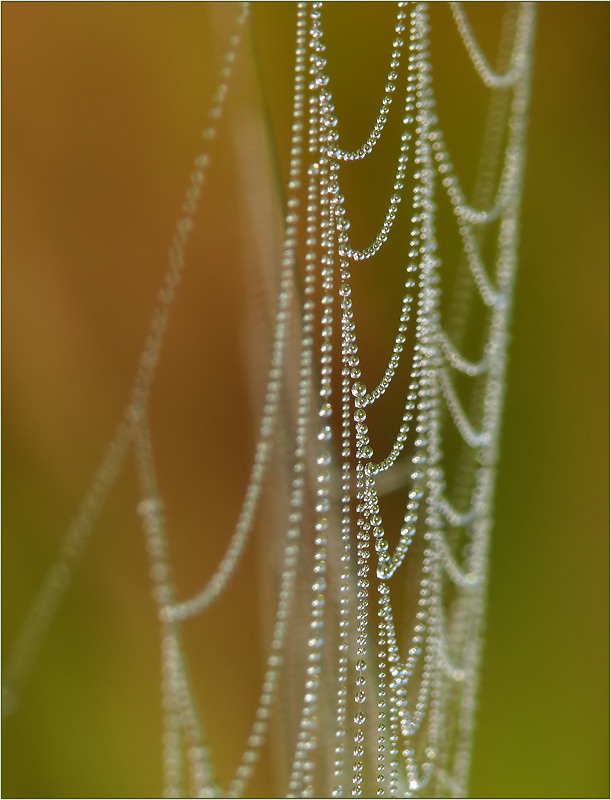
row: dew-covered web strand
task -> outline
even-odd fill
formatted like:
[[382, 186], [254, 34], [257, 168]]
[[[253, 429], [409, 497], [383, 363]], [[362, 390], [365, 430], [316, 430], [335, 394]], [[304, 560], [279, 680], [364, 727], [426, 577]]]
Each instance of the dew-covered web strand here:
[[[468, 322], [472, 315], [477, 293], [482, 297], [482, 284], [474, 281], [473, 264], [464, 253], [458, 260], [458, 268], [453, 285], [448, 293], [450, 297], [447, 316], [444, 320], [439, 342], [447, 364], [453, 369], [471, 377], [483, 375], [489, 370], [491, 361], [495, 356], [492, 345], [494, 337], [490, 335], [488, 344], [481, 358], [476, 363], [465, 359], [459, 349], [463, 346]], [[474, 205], [479, 208], [489, 207], [493, 202], [503, 158], [503, 149], [510, 109], [511, 91], [492, 91], [490, 99], [474, 186], [473, 199]], [[452, 527], [461, 526], [459, 520], [471, 517], [477, 505], [473, 487], [473, 449], [467, 445], [463, 444], [451, 486], [451, 492], [456, 508], [444, 497], [442, 503], [442, 512]], [[518, 8], [515, 4], [503, 15], [498, 55], [499, 72], [506, 71], [515, 45]], [[470, 417], [478, 421], [481, 413], [481, 394], [483, 389], [480, 381], [472, 393], [470, 405]], [[488, 229], [484, 226], [475, 228], [472, 233], [479, 246]], [[494, 316], [495, 303], [488, 302]], [[486, 275], [485, 283], [491, 286], [490, 280]], [[469, 508], [464, 512], [458, 512], [458, 508]], [[495, 286], [493, 293], [500, 298]]]
[[16, 709], [20, 694], [35, 662], [40, 648], [71, 579], [72, 573], [92, 532], [93, 527], [121, 470], [130, 442], [131, 428], [123, 421], [117, 428], [109, 446], [62, 544], [58, 558], [48, 572], [39, 591], [32, 604], [19, 634], [10, 652], [3, 674], [2, 711], [3, 717], [13, 713]]
[[[456, 23], [475, 68], [491, 91], [511, 93], [508, 114], [494, 111], [487, 145], [494, 151], [506, 139], [502, 160], [495, 152], [483, 159], [486, 188], [466, 202], [438, 121], [430, 58], [430, 27], [427, 3], [409, 6], [409, 76], [404, 88], [405, 136], [396, 154], [395, 191], [402, 192], [404, 180], [413, 184], [410, 249], [398, 331], [393, 352], [379, 384], [369, 392], [360, 370], [359, 347], [369, 336], [352, 305], [351, 268], [366, 269], [369, 249], [384, 255], [394, 201], [373, 244], [361, 252], [350, 247], [340, 162], [351, 159], [338, 148], [332, 97], [325, 68], [323, 4], [298, 3], [289, 170], [283, 242], [265, 398], [251, 474], [237, 524], [220, 565], [196, 596], [178, 601], [167, 553], [168, 541], [146, 416], [148, 395], [159, 356], [169, 308], [184, 265], [184, 250], [208, 158], [199, 157], [170, 253], [170, 262], [126, 414], [83, 508], [88, 531], [113, 482], [129, 444], [135, 447], [141, 496], [138, 508], [145, 534], [160, 625], [161, 687], [164, 716], [165, 795], [218, 796], [222, 791], [214, 773], [190, 683], [180, 637], [180, 622], [205, 610], [227, 587], [252, 531], [268, 467], [279, 453], [275, 431], [281, 421], [287, 428], [285, 514], [263, 545], [274, 551], [276, 600], [262, 686], [249, 736], [229, 785], [229, 795], [243, 795], [270, 735], [273, 707], [282, 690], [290, 689], [290, 702], [281, 708], [286, 736], [288, 796], [337, 796], [465, 794], [478, 667], [495, 465], [502, 402], [511, 293], [515, 267], [533, 19], [532, 6], [520, 8], [507, 72], [490, 73], [459, 7], [454, 8]], [[461, 356], [459, 332], [468, 306], [459, 307], [447, 333], [442, 326], [443, 267], [438, 250], [437, 205], [450, 198], [465, 271], [491, 316], [482, 358], [472, 361]], [[368, 413], [394, 380], [410, 323], [416, 328], [408, 385], [391, 451], [381, 458], [375, 436], [368, 426]], [[463, 441], [472, 489], [454, 506], [447, 489], [453, 478], [444, 461], [447, 428]], [[459, 380], [480, 386], [481, 410], [473, 423], [453, 383]], [[405, 504], [397, 532], [380, 498], [391, 484]], [[489, 269], [480, 250], [480, 231], [496, 224], [498, 233], [495, 260]], [[358, 158], [379, 144], [386, 102]], [[216, 106], [223, 103], [234, 55], [226, 60]], [[297, 384], [297, 403], [285, 419], [280, 404]], [[399, 3], [395, 34], [402, 37], [407, 5]], [[23, 645], [19, 673], [34, 654]], [[396, 68], [399, 44], [395, 38], [390, 68]], [[68, 545], [63, 561], [70, 567], [76, 559]], [[76, 553], [86, 538], [77, 524]], [[41, 601], [46, 614], [58, 593]], [[241, 5], [238, 28], [245, 22], [248, 7]], [[298, 297], [300, 317], [292, 320]]]
[[181, 765], [186, 759], [190, 775], [190, 794], [197, 797], [212, 797], [218, 793], [218, 787], [213, 775], [209, 750], [205, 743], [190, 681], [178, 623], [165, 620], [164, 610], [174, 602], [175, 590], [169, 556], [163, 504], [157, 485], [151, 439], [146, 418], [141, 418], [134, 431], [134, 443], [140, 488], [142, 499], [138, 506], [150, 562], [150, 575], [160, 623], [161, 683], [161, 695], [164, 712], [163, 756], [164, 764], [165, 796], [178, 797], [183, 795]]
[[233, 32], [221, 66], [220, 78], [208, 114], [207, 125], [203, 132], [205, 147], [195, 160], [195, 167], [190, 177], [181, 216], [170, 246], [168, 269], [163, 279], [156, 307], [138, 366], [129, 404], [85, 495], [79, 511], [70, 526], [56, 562], [50, 569], [37, 596], [32, 603], [24, 624], [9, 655], [3, 679], [3, 716], [11, 712], [17, 703], [18, 693], [22, 689], [70, 580], [71, 575], [90, 536], [119, 473], [136, 428], [146, 409], [150, 389], [158, 362], [170, 310], [185, 264], [185, 251], [205, 180], [210, 147], [215, 140], [218, 124], [223, 114], [227, 94], [241, 40], [241, 32], [248, 17], [249, 3], [240, 3]]
[[507, 70], [503, 73], [497, 72], [490, 66], [473, 32], [463, 7], [463, 3], [457, 2], [449, 3], [457, 27], [473, 65], [481, 79], [488, 88], [499, 89], [504, 89], [515, 85], [522, 75], [528, 64], [527, 60], [530, 44], [530, 36], [532, 28], [532, 9], [528, 8], [529, 3], [522, 3], [514, 43]]
[[261, 494], [264, 475], [268, 464], [285, 372], [291, 311], [295, 292], [294, 286], [296, 263], [295, 241], [300, 204], [299, 196], [296, 190], [300, 183], [302, 168], [302, 138], [303, 98], [305, 78], [305, 54], [299, 51], [296, 60], [291, 149], [289, 165], [289, 188], [279, 289], [275, 321], [274, 338], [262, 419], [248, 486], [235, 531], [220, 565], [201, 591], [190, 599], [179, 602], [167, 610], [168, 618], [176, 620], [185, 619], [201, 612], [218, 597], [229, 581], [243, 552], [254, 522], [254, 517]]
[[[371, 153], [378, 142], [384, 130], [397, 86], [398, 74], [404, 50], [404, 33], [408, 2], [399, 2], [394, 30], [395, 36], [392, 43], [392, 50], [386, 84], [384, 88], [383, 98], [374, 124], [365, 142], [359, 147], [352, 151], [345, 150], [338, 144], [339, 136], [333, 135], [330, 154], [340, 161], [351, 161], [360, 160]], [[327, 115], [333, 115], [332, 96], [329, 89], [323, 94], [323, 108]], [[323, 72], [323, 85], [328, 86], [329, 77]]]

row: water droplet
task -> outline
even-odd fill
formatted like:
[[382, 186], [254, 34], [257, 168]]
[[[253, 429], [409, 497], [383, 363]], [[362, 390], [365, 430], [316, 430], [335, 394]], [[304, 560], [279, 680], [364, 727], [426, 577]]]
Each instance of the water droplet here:
[[366, 393], [366, 388], [364, 384], [356, 382], [352, 387], [352, 392], [353, 396], [358, 397], [363, 397]]
[[329, 425], [323, 426], [318, 434], [318, 441], [325, 441], [331, 439], [332, 434], [331, 429]]
[[360, 691], [356, 693], [355, 698], [355, 702], [360, 703], [364, 703], [366, 699], [366, 695], [364, 691]]
[[362, 725], [365, 721], [366, 718], [363, 712], [360, 711], [355, 714], [354, 719], [354, 723], [357, 725]]
[[339, 288], [339, 294], [344, 297], [348, 296], [351, 292], [351, 288], [349, 284], [345, 283], [342, 283]]
[[331, 416], [332, 412], [332, 407], [330, 403], [324, 403], [321, 407], [319, 411], [319, 417], [324, 418]]
[[139, 515], [144, 516], [150, 515], [158, 513], [161, 509], [161, 505], [159, 500], [155, 498], [147, 498], [139, 503], [137, 507], [137, 511]]

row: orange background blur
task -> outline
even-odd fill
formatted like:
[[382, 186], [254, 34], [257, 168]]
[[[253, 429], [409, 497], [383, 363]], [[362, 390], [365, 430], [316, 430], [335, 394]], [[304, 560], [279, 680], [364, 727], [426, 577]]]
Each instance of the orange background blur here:
[[[232, 3], [78, 3], [6, 3], [2, 4], [3, 86], [3, 640], [5, 655], [122, 411], [165, 265], [167, 251], [215, 82], [223, 42], [210, 28], [210, 10], [223, 30], [236, 9]], [[608, 3], [540, 3], [523, 216], [523, 228], [493, 541], [487, 630], [472, 776], [473, 796], [588, 797], [608, 795], [608, 62]], [[132, 464], [128, 462], [45, 643], [19, 710], [3, 730], [3, 797], [154, 796], [161, 790], [158, 644], [145, 553], [135, 512], [136, 495]], [[182, 596], [200, 586], [224, 550], [247, 479], [253, 436], [247, 367], [250, 349], [242, 321], [248, 307], [235, 181], [223, 128], [182, 289], [173, 313], [151, 402], [151, 423]], [[250, 553], [231, 590], [205, 620], [188, 623], [192, 672], [221, 779], [228, 779], [247, 734], [258, 674], [256, 559]], [[355, 102], [354, 126], [365, 128], [379, 91], [364, 78], [365, 53], [386, 59], [392, 4], [330, 4], [337, 45], [345, 48], [346, 103]], [[255, 47], [280, 151], [286, 137], [282, 101], [290, 92], [293, 4], [255, 4]], [[482, 35], [494, 36], [497, 10], [482, 2], [472, 13]], [[441, 34], [457, 48], [449, 11], [435, 5]], [[465, 98], [456, 92], [447, 109], [460, 124]]]

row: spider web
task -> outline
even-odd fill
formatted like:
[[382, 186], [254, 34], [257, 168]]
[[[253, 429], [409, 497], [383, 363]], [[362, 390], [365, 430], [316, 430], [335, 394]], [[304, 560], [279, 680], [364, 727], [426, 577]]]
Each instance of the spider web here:
[[[452, 16], [473, 72], [491, 94], [478, 171], [469, 201], [445, 136], [434, 90], [433, 37], [427, 4], [399, 3], [389, 41], [388, 70], [368, 134], [355, 146], [343, 146], [344, 122], [336, 108], [331, 54], [326, 48], [325, 8], [319, 3], [299, 3], [297, 16], [291, 133], [278, 274], [262, 276], [270, 354], [250, 476], [225, 553], [194, 595], [183, 597], [174, 581], [164, 506], [149, 427], [149, 399], [171, 307], [183, 274], [186, 248], [211, 160], [208, 149], [197, 156], [169, 254], [169, 262], [126, 408], [61, 549], [31, 609], [4, 671], [3, 712], [11, 712], [79, 559], [128, 452], [135, 453], [140, 491], [138, 506], [151, 565], [160, 636], [165, 796], [243, 796], [264, 751], [277, 746], [280, 715], [286, 754], [278, 768], [287, 796], [463, 796], [466, 790], [485, 597], [487, 557], [516, 251], [534, 15], [532, 3], [508, 9], [501, 39], [497, 69], [490, 67], [460, 3], [450, 3]], [[255, 531], [266, 554], [271, 611], [261, 693], [249, 736], [230, 783], [220, 786], [203, 727], [183, 645], [182, 623], [205, 613], [226, 590]], [[388, 175], [387, 206], [372, 211], [367, 236], [351, 213], [350, 187], [358, 181], [356, 169], [384, 147], [397, 157]], [[374, 364], [366, 343], [373, 316], [366, 312], [369, 286], [399, 274], [394, 329], [385, 358]], [[240, 3], [203, 138], [212, 144], [226, 105], [251, 8]], [[241, 180], [252, 183], [247, 158], [241, 166]], [[375, 437], [381, 417], [392, 434]], [[456, 239], [459, 251], [443, 242]]]

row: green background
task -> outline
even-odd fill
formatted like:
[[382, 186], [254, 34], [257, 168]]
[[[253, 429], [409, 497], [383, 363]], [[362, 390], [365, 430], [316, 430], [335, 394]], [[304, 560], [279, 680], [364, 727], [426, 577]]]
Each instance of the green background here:
[[[211, 33], [208, 4], [32, 4], [3, 3], [3, 640], [5, 655], [123, 408], [154, 299], [216, 72], [220, 37]], [[607, 3], [539, 3], [521, 245], [492, 551], [489, 606], [471, 790], [478, 797], [608, 797], [608, 120], [609, 8]], [[3, 730], [3, 796], [155, 796], [160, 791], [157, 640], [144, 550], [133, 508], [136, 498], [131, 465], [113, 496], [42, 650], [20, 709]], [[238, 269], [227, 268], [241, 257], [231, 188], [218, 189], [202, 209], [202, 229], [171, 326], [152, 402], [151, 417], [180, 582], [186, 593], [201, 582], [199, 565], [218, 561], [246, 482], [253, 437], [244, 364], [250, 352], [239, 322], [248, 301]], [[222, 776], [229, 774], [247, 731], [247, 709], [256, 683], [256, 558], [239, 573], [240, 586], [208, 620], [191, 624], [192, 649], [193, 669]], [[368, 46], [384, 58], [391, 4], [332, 4], [330, 15], [344, 11], [348, 19], [334, 36], [346, 49], [345, 85], [356, 87], [355, 105], [364, 113], [378, 101], [366, 81], [350, 80]], [[290, 82], [292, 11], [290, 4], [256, 4], [257, 40], [272, 122]], [[480, 35], [494, 37], [496, 10], [484, 2], [473, 13]], [[464, 98], [450, 92], [447, 109], [460, 124]], [[230, 3], [212, 10], [222, 30], [233, 13]], [[211, 186], [231, 186], [231, 172], [211, 172]], [[435, 7], [451, 46], [452, 28]]]

